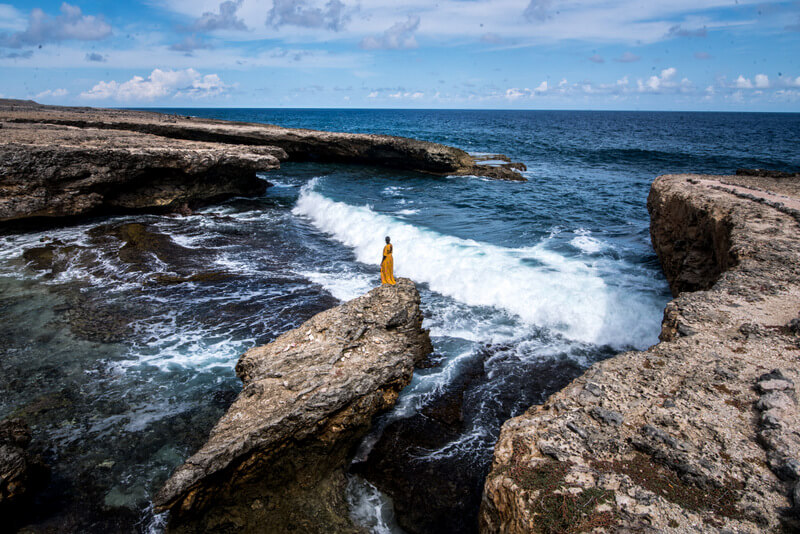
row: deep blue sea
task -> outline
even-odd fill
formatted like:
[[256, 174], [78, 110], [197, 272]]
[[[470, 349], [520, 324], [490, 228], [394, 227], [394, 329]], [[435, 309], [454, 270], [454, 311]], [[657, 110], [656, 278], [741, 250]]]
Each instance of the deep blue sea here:
[[[468, 532], [473, 530], [482, 478], [490, 466], [493, 445], [503, 421], [542, 400], [594, 362], [626, 349], [642, 349], [656, 343], [668, 288], [650, 244], [646, 199], [652, 179], [667, 172], [732, 173], [739, 167], [800, 169], [800, 114], [641, 112], [244, 109], [163, 109], [170, 113], [326, 130], [393, 134], [449, 144], [477, 154], [502, 153], [527, 165], [526, 183], [499, 182], [473, 177], [440, 177], [365, 166], [289, 163], [262, 177], [274, 185], [261, 198], [235, 198], [182, 217], [145, 215], [89, 219], [64, 228], [0, 235], [0, 416], [22, 415], [34, 426], [34, 446], [54, 468], [52, 480], [29, 524], [77, 532], [160, 531], [164, 518], [152, 515], [148, 500], [175, 467], [197, 448], [241, 387], [232, 369], [243, 350], [269, 341], [320, 311], [377, 286], [384, 235], [393, 238], [396, 275], [416, 281], [436, 351], [430, 367], [418, 370], [393, 411], [381, 417], [359, 451], [348, 491], [354, 517], [374, 532], [401, 532], [402, 516], [415, 506], [430, 506], [416, 532]], [[176, 253], [137, 264], [122, 262], [113, 228], [132, 221], [172, 240]], [[39, 268], [24, 251], [48, 245], [57, 248], [53, 268]], [[118, 326], [116, 335], [104, 337], [85, 333], [99, 317]], [[414, 487], [434, 487], [436, 478], [452, 481], [440, 503]], [[158, 275], [185, 275], [215, 273], [204, 281], [159, 284]], [[455, 407], [455, 418], [441, 416], [440, 406]], [[422, 433], [431, 439], [414, 441], [412, 433]]]

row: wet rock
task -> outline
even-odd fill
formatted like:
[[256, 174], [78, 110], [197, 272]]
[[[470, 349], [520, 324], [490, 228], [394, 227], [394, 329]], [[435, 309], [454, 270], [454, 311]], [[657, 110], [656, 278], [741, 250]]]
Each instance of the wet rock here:
[[48, 470], [40, 458], [27, 450], [31, 440], [30, 428], [22, 419], [8, 419], [0, 422], [0, 509], [3, 513], [4, 526], [8, 525], [9, 519], [15, 515], [15, 507], [33, 495], [47, 480]]
[[354, 446], [369, 429], [373, 416], [393, 406], [401, 389], [410, 381], [415, 362], [421, 361], [432, 349], [427, 331], [421, 329], [422, 317], [419, 307], [419, 295], [412, 281], [400, 278], [396, 286], [377, 287], [366, 295], [319, 314], [296, 329], [280, 336], [272, 344], [252, 349], [241, 357], [236, 367], [244, 389], [212, 431], [206, 444], [175, 472], [153, 500], [159, 510], [170, 510], [170, 529], [180, 531], [233, 529], [245, 532], [359, 532], [350, 521], [344, 497], [344, 468]]
[[736, 170], [736, 176], [751, 176], [775, 178], [791, 178], [800, 176], [800, 173], [796, 172], [790, 172], [777, 170], [759, 169], [753, 169], [741, 168]]

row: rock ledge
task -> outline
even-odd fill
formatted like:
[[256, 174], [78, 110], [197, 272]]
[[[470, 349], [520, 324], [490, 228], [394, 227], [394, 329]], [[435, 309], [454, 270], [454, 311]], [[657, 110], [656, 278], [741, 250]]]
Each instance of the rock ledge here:
[[171, 529], [177, 531], [228, 529], [247, 532], [284, 532], [293, 528], [303, 532], [359, 532], [350, 522], [344, 498], [344, 468], [353, 448], [368, 430], [374, 415], [393, 406], [401, 389], [410, 382], [414, 365], [432, 351], [429, 335], [423, 328], [417, 289], [409, 279], [399, 279], [396, 286], [381, 286], [362, 296], [318, 315], [268, 345], [251, 349], [241, 357], [235, 369], [243, 382], [242, 392], [211, 432], [207, 443], [174, 473], [153, 501], [159, 511], [171, 510]]
[[800, 201], [800, 182], [786, 177], [670, 175], [655, 179], [648, 199], [653, 243], [676, 298], [666, 306], [660, 343], [645, 351], [625, 353], [597, 364], [563, 390], [504, 425], [495, 449], [493, 468], [486, 482], [479, 521], [482, 532], [734, 532], [794, 531], [800, 527], [800, 416], [797, 405], [797, 385], [800, 379], [800, 226], [792, 212]]

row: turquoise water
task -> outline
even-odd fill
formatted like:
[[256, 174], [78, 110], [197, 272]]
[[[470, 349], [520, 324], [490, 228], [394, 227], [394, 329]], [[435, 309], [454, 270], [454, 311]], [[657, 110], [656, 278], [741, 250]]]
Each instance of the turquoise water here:
[[[240, 388], [232, 367], [246, 348], [267, 342], [316, 313], [376, 286], [383, 236], [390, 235], [395, 248], [395, 273], [417, 281], [436, 352], [435, 366], [418, 371], [393, 412], [383, 417], [358, 454], [367, 466], [358, 471], [394, 497], [398, 511], [414, 502], [402, 482], [387, 482], [381, 475], [392, 462], [409, 466], [403, 471], [452, 478], [465, 496], [459, 511], [431, 502], [428, 515], [438, 531], [471, 531], [481, 476], [488, 469], [493, 443], [503, 421], [542, 399], [593, 362], [623, 350], [655, 344], [668, 289], [650, 245], [645, 200], [653, 177], [668, 172], [730, 173], [739, 167], [800, 168], [800, 115], [671, 113], [190, 109], [165, 112], [341, 131], [389, 133], [451, 144], [474, 153], [504, 153], [528, 166], [525, 183], [494, 182], [474, 177], [437, 177], [370, 167], [297, 163], [264, 175], [273, 185], [262, 198], [233, 199], [185, 217], [143, 215], [88, 220], [67, 228], [0, 236], [0, 416], [24, 415], [34, 428], [34, 446], [54, 468], [53, 480], [24, 524], [55, 525], [72, 532], [158, 531], [163, 520], [149, 512], [149, 498], [177, 465], [197, 448]], [[426, 445], [411, 444], [400, 455], [386, 444], [386, 435], [420, 427], [429, 407], [457, 396], [461, 419]], [[113, 228], [132, 221], [173, 240], [172, 253], [134, 263], [122, 261]], [[53, 265], [36, 264], [24, 251], [47, 245], [57, 248]], [[186, 276], [213, 273], [207, 280], [160, 283], [156, 275]], [[363, 512], [375, 503], [354, 490], [354, 504]], [[389, 528], [373, 518], [375, 532]]]

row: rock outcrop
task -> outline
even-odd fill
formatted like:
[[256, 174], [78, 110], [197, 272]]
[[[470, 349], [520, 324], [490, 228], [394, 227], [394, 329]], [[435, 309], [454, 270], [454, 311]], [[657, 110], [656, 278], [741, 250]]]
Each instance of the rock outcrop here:
[[59, 217], [84, 215], [102, 212], [116, 212], [140, 210], [175, 210], [187, 205], [201, 204], [236, 195], [253, 195], [263, 193], [269, 184], [256, 176], [257, 172], [277, 168], [285, 153], [278, 148], [219, 144], [167, 139], [152, 135], [126, 131], [90, 129], [38, 124], [11, 124], [4, 125], [0, 145], [0, 222], [37, 217]]
[[[14, 508], [32, 496], [45, 482], [49, 471], [40, 458], [27, 450], [31, 440], [31, 434], [28, 425], [20, 419], [8, 419], [0, 422], [0, 511], [4, 521], [14, 517]], [[4, 524], [4, 528], [9, 525]]]
[[58, 217], [108, 211], [153, 209], [174, 210], [234, 195], [254, 195], [264, 191], [268, 184], [256, 177], [256, 172], [277, 168], [280, 161], [312, 161], [376, 165], [440, 175], [474, 175], [506, 180], [525, 180], [518, 171], [526, 167], [501, 155], [474, 157], [459, 149], [425, 141], [385, 135], [355, 134], [284, 128], [273, 125], [193, 118], [140, 111], [44, 106], [28, 101], [0, 100], [0, 199], [0, 222], [33, 217]]
[[778, 532], [800, 528], [800, 412], [797, 405], [797, 385], [800, 381], [798, 314], [800, 310], [800, 225], [791, 212], [800, 201], [799, 181], [768, 177], [672, 175], [656, 178], [649, 197], [652, 239], [676, 298], [666, 307], [660, 343], [645, 351], [625, 353], [597, 364], [563, 390], [504, 425], [495, 449], [494, 463], [485, 485], [480, 517], [480, 531], [506, 533], [603, 531], [670, 532]]
[[174, 472], [154, 501], [158, 510], [171, 510], [170, 524], [172, 531], [301, 532], [361, 532], [350, 520], [344, 497], [344, 469], [353, 449], [369, 428], [374, 415], [393, 406], [401, 389], [410, 381], [414, 366], [433, 350], [427, 332], [421, 328], [422, 319], [417, 289], [409, 279], [399, 279], [396, 286], [381, 286], [362, 296], [318, 315], [268, 345], [251, 349], [242, 356], [235, 368], [244, 385], [235, 402], [211, 432], [207, 443]]

